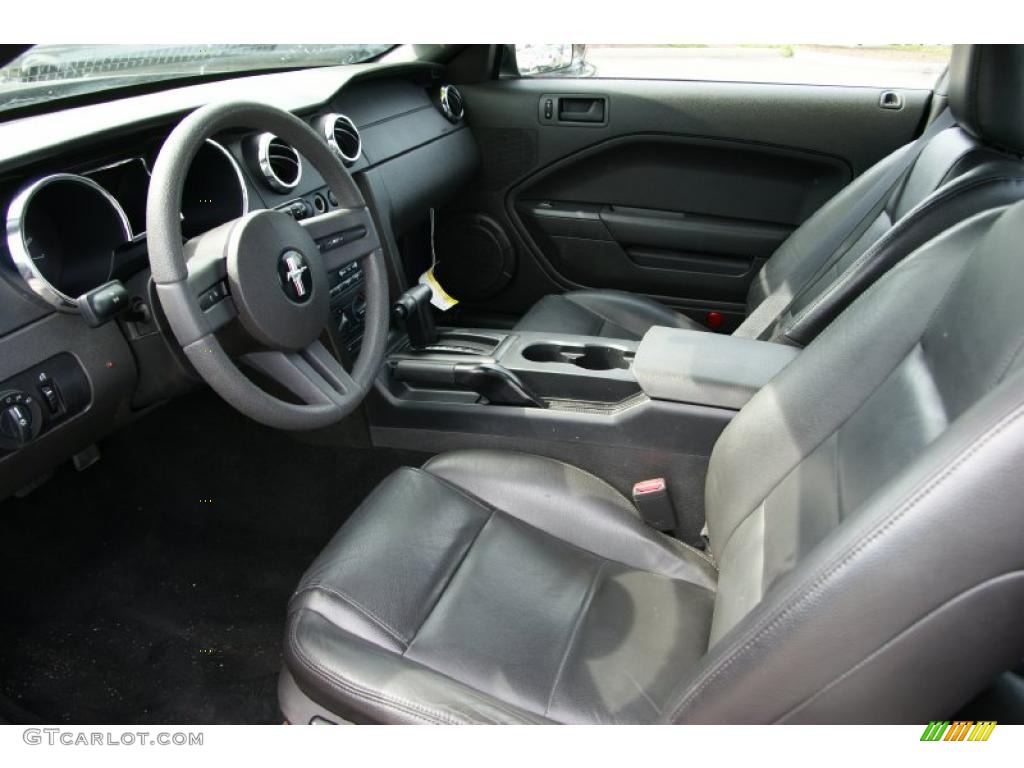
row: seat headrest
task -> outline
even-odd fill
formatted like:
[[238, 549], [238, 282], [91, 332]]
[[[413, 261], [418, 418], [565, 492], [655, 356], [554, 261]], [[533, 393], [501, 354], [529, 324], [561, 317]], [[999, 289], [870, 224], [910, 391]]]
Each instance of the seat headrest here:
[[976, 137], [1001, 149], [1017, 154], [1024, 154], [1024, 45], [954, 45], [949, 69], [948, 102], [953, 115], [961, 127]]

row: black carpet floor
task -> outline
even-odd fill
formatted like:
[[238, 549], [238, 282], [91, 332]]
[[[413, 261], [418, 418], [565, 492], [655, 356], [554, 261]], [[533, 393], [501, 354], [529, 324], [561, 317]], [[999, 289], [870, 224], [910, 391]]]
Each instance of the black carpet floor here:
[[61, 723], [278, 723], [276, 693], [286, 601], [304, 569], [370, 490], [398, 465], [422, 463], [425, 455], [388, 450], [365, 450], [308, 445], [245, 420], [208, 392], [181, 399], [103, 441], [103, 461], [80, 474], [65, 466], [50, 482], [25, 498], [0, 503], [0, 718]]

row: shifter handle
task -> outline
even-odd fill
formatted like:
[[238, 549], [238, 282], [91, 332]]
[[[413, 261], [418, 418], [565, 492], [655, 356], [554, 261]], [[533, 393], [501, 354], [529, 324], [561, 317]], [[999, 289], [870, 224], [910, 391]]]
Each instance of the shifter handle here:
[[392, 310], [394, 317], [399, 321], [403, 322], [412, 347], [417, 348], [433, 345], [438, 341], [438, 334], [431, 310], [431, 302], [432, 292], [429, 286], [422, 284], [417, 284], [403, 293], [394, 304]]

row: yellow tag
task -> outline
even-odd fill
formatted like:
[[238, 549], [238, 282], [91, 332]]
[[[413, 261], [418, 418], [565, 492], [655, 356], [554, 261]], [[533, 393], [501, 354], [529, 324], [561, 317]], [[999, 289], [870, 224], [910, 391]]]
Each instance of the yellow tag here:
[[433, 265], [419, 277], [418, 283], [427, 285], [431, 289], [432, 295], [431, 300], [431, 304], [442, 311], [446, 311], [455, 306], [459, 301], [448, 294], [440, 284], [434, 273], [434, 266]]

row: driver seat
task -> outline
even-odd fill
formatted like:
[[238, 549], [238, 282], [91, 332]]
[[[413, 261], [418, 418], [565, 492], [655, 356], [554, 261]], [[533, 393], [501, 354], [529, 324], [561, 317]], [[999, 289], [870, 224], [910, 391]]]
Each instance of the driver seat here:
[[1024, 442], [1024, 258], [1024, 204], [976, 215], [923, 246], [869, 289], [736, 415], [714, 447], [706, 483], [708, 553], [648, 529], [627, 499], [597, 477], [552, 459], [499, 451], [464, 451], [440, 455], [419, 468], [400, 468], [371, 494], [305, 574], [289, 606], [280, 702], [288, 720], [411, 723], [611, 723], [924, 722], [949, 715], [1024, 654]]

